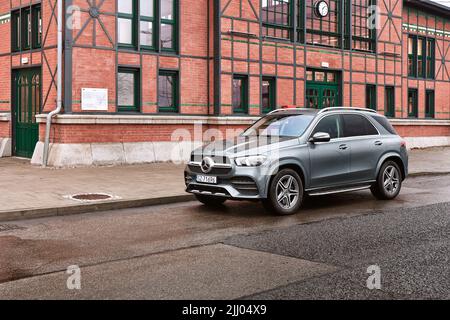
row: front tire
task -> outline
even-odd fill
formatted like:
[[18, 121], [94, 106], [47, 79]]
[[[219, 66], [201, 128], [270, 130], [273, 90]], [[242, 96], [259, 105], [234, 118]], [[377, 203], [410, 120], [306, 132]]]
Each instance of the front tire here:
[[226, 198], [220, 197], [211, 196], [195, 194], [196, 199], [200, 202], [207, 206], [214, 207], [215, 207], [222, 205], [226, 200]]
[[269, 187], [268, 198], [262, 201], [264, 206], [268, 211], [273, 212], [279, 215], [290, 215], [296, 213], [302, 205], [304, 192], [303, 188], [303, 184], [301, 179], [297, 172], [291, 169], [283, 169], [274, 176]]
[[381, 167], [377, 177], [377, 181], [372, 185], [371, 190], [372, 194], [378, 199], [383, 200], [391, 200], [397, 197], [400, 192], [402, 184], [402, 178], [401, 171], [398, 165], [393, 161], [386, 161]]

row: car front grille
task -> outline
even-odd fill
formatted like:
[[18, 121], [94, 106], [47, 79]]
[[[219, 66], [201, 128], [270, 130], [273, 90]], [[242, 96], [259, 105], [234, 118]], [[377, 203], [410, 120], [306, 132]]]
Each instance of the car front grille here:
[[[232, 168], [230, 166], [229, 168], [213, 167], [209, 173], [208, 171], [208, 175], [225, 175], [231, 172]], [[200, 166], [192, 165], [188, 165], [188, 166], [191, 171], [192, 172], [198, 174], [204, 174]]]
[[257, 195], [259, 191], [258, 192], [258, 187], [254, 180], [249, 177], [239, 176], [231, 179], [231, 182], [234, 188], [240, 192], [241, 194], [250, 195]]
[[228, 191], [224, 188], [216, 186], [210, 185], [191, 184], [187, 187], [187, 191], [196, 194], [202, 194], [209, 195], [222, 196], [229, 197], [231, 196]]

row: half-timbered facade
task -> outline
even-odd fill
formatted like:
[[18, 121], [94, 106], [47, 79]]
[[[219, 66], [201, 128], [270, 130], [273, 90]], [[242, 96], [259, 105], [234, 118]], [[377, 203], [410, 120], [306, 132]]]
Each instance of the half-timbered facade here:
[[[276, 108], [288, 106], [319, 108], [338, 105], [373, 108], [389, 117], [399, 133], [405, 137], [410, 147], [450, 144], [450, 9], [427, 0], [135, 0], [65, 0], [64, 21], [63, 84], [63, 111], [54, 118], [51, 128], [49, 164], [54, 166], [149, 162], [183, 158], [194, 145], [187, 140], [199, 141], [236, 134], [260, 116]], [[0, 156], [14, 155], [31, 158], [36, 165], [42, 162], [46, 114], [56, 108], [57, 0], [0, 0]]]

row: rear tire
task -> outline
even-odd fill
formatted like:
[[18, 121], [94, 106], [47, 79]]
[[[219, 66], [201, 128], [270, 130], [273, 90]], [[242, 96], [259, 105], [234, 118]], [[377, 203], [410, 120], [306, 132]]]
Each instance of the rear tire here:
[[263, 205], [267, 211], [275, 213], [279, 215], [290, 215], [296, 213], [302, 205], [304, 192], [303, 188], [303, 184], [301, 179], [297, 172], [291, 169], [283, 169], [274, 176], [269, 187], [268, 194], [268, 198], [262, 200]]
[[393, 161], [386, 161], [381, 167], [377, 177], [377, 181], [372, 185], [371, 190], [372, 194], [379, 200], [391, 200], [397, 197], [400, 192], [402, 184], [402, 176], [401, 171], [398, 165]]
[[195, 194], [196, 199], [200, 202], [207, 206], [214, 207], [215, 207], [222, 205], [226, 200], [226, 198], [220, 197], [211, 196]]

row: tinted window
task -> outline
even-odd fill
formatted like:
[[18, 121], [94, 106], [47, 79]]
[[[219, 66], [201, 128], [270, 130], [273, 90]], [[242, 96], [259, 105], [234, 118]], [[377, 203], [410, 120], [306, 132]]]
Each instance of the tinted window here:
[[390, 133], [396, 135], [394, 134], [398, 134], [397, 133], [394, 128], [390, 123], [387, 118], [379, 116], [372, 116], [373, 119], [382, 126]]
[[349, 114], [347, 115], [343, 115], [344, 133], [344, 137], [362, 136], [369, 135], [377, 135], [378, 133], [375, 127], [371, 124], [369, 120], [362, 116], [354, 114]]
[[331, 139], [338, 138], [342, 136], [342, 131], [340, 121], [340, 116], [338, 115], [331, 115], [333, 116], [328, 116], [322, 119], [315, 128], [313, 132], [313, 135], [318, 132], [324, 132], [329, 134], [331, 138]]

